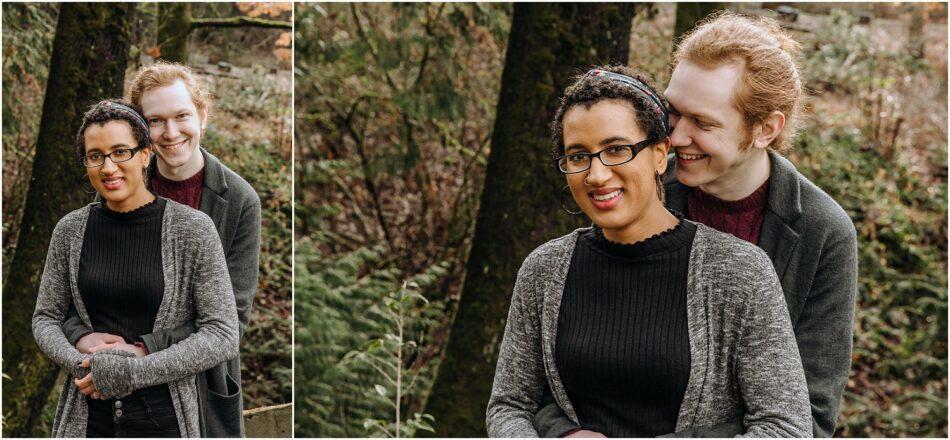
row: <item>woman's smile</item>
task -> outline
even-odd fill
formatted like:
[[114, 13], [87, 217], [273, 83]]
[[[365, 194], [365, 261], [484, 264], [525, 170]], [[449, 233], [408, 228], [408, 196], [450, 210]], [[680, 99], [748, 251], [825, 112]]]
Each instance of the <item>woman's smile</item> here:
[[102, 180], [103, 186], [106, 190], [113, 191], [117, 190], [121, 188], [125, 181], [124, 177], [118, 176], [110, 176], [108, 177], [103, 177]]
[[591, 191], [588, 194], [594, 207], [600, 210], [610, 210], [619, 204], [623, 198], [624, 188], [602, 188]]

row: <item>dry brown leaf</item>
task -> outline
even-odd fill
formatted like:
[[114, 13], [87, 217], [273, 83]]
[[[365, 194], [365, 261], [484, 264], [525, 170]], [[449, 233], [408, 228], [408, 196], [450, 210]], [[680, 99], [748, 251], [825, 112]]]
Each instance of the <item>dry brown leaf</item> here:
[[278, 38], [275, 43], [275, 48], [290, 48], [292, 44], [293, 38], [292, 32], [282, 32]]
[[252, 17], [268, 16], [275, 17], [281, 15], [282, 13], [291, 11], [293, 7], [293, 3], [279, 3], [257, 2], [246, 2], [237, 4], [238, 9], [247, 16]]
[[147, 54], [151, 57], [155, 59], [159, 58], [161, 55], [161, 50], [159, 46], [153, 46], [146, 49], [145, 52]]

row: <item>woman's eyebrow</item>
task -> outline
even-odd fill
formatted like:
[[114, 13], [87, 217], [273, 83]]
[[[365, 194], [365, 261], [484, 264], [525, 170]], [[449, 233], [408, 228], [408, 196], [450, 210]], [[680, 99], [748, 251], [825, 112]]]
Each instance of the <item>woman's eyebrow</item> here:
[[565, 147], [565, 153], [576, 150], [585, 150], [585, 148], [582, 144], [576, 143]]
[[630, 139], [623, 136], [612, 136], [605, 139], [600, 142], [600, 145], [606, 145], [618, 142], [631, 142]]

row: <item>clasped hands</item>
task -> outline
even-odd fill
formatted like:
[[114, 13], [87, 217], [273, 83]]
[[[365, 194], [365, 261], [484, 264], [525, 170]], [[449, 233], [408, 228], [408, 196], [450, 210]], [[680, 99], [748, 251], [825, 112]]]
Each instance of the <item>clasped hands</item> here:
[[[86, 355], [91, 355], [100, 351], [109, 349], [126, 351], [133, 354], [137, 357], [142, 357], [146, 355], [145, 350], [138, 346], [128, 343], [120, 336], [107, 333], [102, 333], [94, 332], [85, 335], [78, 340], [76, 346], [77, 350]], [[74, 379], [74, 383], [82, 394], [97, 399], [102, 398], [101, 394], [95, 385], [93, 378], [92, 371], [84, 377], [80, 379]], [[80, 365], [84, 368], [90, 368], [90, 358], [87, 356]]]

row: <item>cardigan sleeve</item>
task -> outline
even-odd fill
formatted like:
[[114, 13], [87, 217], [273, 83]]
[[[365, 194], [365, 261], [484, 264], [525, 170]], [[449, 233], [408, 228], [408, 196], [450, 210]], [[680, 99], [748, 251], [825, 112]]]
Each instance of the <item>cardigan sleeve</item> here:
[[85, 356], [73, 347], [63, 332], [62, 325], [70, 308], [73, 304], [69, 276], [69, 245], [68, 241], [70, 216], [67, 216], [56, 225], [52, 235], [40, 283], [36, 305], [32, 320], [32, 330], [38, 346], [52, 361], [74, 377], [84, 377], [88, 370], [79, 366]]
[[746, 430], [742, 437], [812, 437], [811, 413], [803, 369], [783, 294], [777, 276], [768, 259], [762, 251], [763, 260], [756, 263], [755, 271], [759, 276], [749, 278], [750, 292], [743, 304], [735, 358], [737, 379], [744, 406], [743, 420]]
[[94, 383], [105, 398], [126, 395], [137, 389], [174, 381], [206, 370], [221, 362], [238, 356], [238, 324], [234, 298], [221, 244], [210, 220], [206, 218], [205, 226], [210, 227], [210, 232], [199, 234], [202, 238], [196, 251], [195, 269], [192, 280], [186, 284], [194, 297], [197, 331], [183, 340], [172, 345], [164, 350], [141, 357], [128, 357], [110, 352], [100, 352], [93, 355], [90, 363]]
[[540, 307], [529, 305], [532, 296], [539, 295], [534, 289], [529, 279], [533, 274], [531, 267], [532, 256], [529, 255], [518, 274], [514, 289], [504, 334], [500, 349], [490, 398], [487, 409], [487, 429], [489, 437], [538, 437], [531, 420], [540, 407], [546, 380], [542, 357], [542, 345], [540, 323]]

